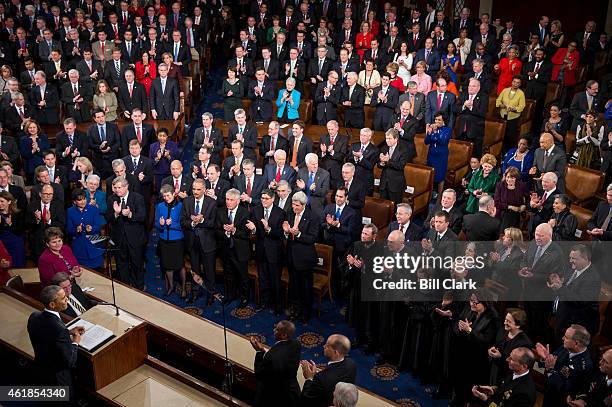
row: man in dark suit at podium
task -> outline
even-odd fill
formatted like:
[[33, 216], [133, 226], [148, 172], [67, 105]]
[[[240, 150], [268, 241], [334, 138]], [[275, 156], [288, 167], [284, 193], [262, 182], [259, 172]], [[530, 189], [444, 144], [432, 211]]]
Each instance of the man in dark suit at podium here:
[[94, 306], [96, 302], [88, 298], [83, 292], [81, 288], [76, 281], [72, 280], [69, 274], [64, 272], [58, 272], [53, 277], [51, 281], [51, 285], [57, 285], [63, 289], [67, 298], [67, 307], [64, 313], [74, 318], [78, 317], [83, 313]]
[[43, 311], [32, 313], [28, 320], [27, 329], [34, 351], [34, 358], [41, 385], [71, 386], [72, 382], [70, 370], [76, 366], [77, 356], [77, 348], [84, 330], [81, 326], [68, 330], [62, 320], [59, 313], [65, 311], [67, 307], [67, 296], [63, 289], [56, 285], [51, 285], [41, 289], [40, 300], [45, 306]]
[[301, 362], [304, 377], [305, 381], [300, 398], [303, 404], [312, 407], [326, 407], [333, 404], [333, 393], [337, 382], [354, 383], [357, 371], [356, 363], [347, 357], [350, 350], [350, 342], [348, 338], [342, 335], [335, 334], [329, 336], [324, 347], [324, 353], [329, 361], [326, 368], [321, 371], [317, 371], [317, 366], [313, 362], [305, 361]]
[[283, 407], [297, 404], [300, 393], [299, 385], [296, 376], [300, 361], [301, 349], [300, 342], [294, 339], [295, 327], [291, 321], [281, 320], [274, 327], [274, 336], [276, 343], [267, 351], [255, 336], [249, 338], [252, 345], [256, 352], [254, 368], [257, 379], [257, 387], [254, 406], [259, 407]]

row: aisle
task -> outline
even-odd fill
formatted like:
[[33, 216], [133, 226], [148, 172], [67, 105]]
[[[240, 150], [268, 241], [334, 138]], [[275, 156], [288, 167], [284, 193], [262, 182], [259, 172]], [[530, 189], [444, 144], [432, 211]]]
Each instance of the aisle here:
[[[359, 349], [351, 351], [350, 357], [358, 364], [357, 384], [375, 393], [405, 406], [447, 406], [447, 401], [433, 400], [430, 396], [432, 388], [423, 386], [408, 373], [401, 373], [392, 365], [375, 365], [376, 357], [367, 355]], [[321, 318], [314, 317], [307, 325], [296, 323], [296, 334], [302, 345], [302, 358], [325, 364], [323, 346], [328, 335], [335, 333], [341, 333], [354, 340], [354, 331], [346, 324], [343, 305], [323, 300]], [[222, 322], [221, 305], [216, 303], [209, 307], [206, 306], [205, 299], [201, 298], [192, 305], [188, 305], [176, 293], [168, 297], [164, 296], [164, 281], [161, 275], [156, 249], [157, 237], [154, 231], [149, 241], [146, 254], [147, 259], [146, 282], [147, 292], [173, 304], [184, 308], [190, 312], [218, 323]], [[270, 344], [274, 343], [272, 327], [280, 318], [265, 310], [258, 313], [254, 312], [255, 304], [251, 302], [248, 307], [238, 310], [235, 301], [228, 309], [228, 328], [245, 335], [258, 335], [263, 343]], [[193, 153], [191, 141], [196, 126], [201, 126], [201, 114], [206, 111], [211, 112], [216, 117], [222, 117], [222, 98], [218, 95], [217, 90], [223, 78], [224, 69], [218, 69], [208, 83], [213, 85], [203, 91], [204, 99], [197, 108], [187, 134], [182, 160], [185, 168], [190, 164]]]

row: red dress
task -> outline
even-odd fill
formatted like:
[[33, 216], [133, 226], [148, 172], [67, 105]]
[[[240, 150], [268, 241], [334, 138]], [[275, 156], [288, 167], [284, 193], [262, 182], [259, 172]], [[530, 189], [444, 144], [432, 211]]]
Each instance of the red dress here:
[[499, 95], [503, 89], [511, 86], [512, 82], [512, 78], [516, 75], [520, 75], [522, 70], [522, 63], [519, 58], [515, 58], [510, 62], [509, 58], [505, 57], [500, 60], [499, 65], [499, 75], [497, 95]]
[[[572, 86], [576, 84], [576, 70], [580, 62], [580, 55], [578, 51], [574, 51], [567, 56], [569, 62], [571, 62], [571, 66], [565, 67], [563, 71], [563, 84], [566, 86]], [[559, 48], [551, 60], [553, 64], [552, 76], [552, 80], [555, 81], [559, 80], [559, 75], [564, 65], [564, 61], [567, 54], [567, 48]]]
[[401, 94], [405, 92], [405, 86], [402, 79], [398, 76], [396, 76], [396, 78], [391, 81], [390, 84], [392, 86], [396, 88], [400, 93]]
[[356, 37], [356, 48], [357, 52], [360, 57], [360, 62], [363, 62], [363, 56], [366, 49], [371, 49], [371, 42], [374, 36], [371, 32], [364, 34], [359, 32]]
[[142, 61], [138, 61], [135, 66], [136, 74], [136, 80], [144, 85], [146, 90], [147, 96], [148, 97], [150, 93], [150, 88], [153, 80], [157, 75], [157, 68], [155, 63], [152, 59], [149, 63], [149, 74], [145, 74], [145, 67]]

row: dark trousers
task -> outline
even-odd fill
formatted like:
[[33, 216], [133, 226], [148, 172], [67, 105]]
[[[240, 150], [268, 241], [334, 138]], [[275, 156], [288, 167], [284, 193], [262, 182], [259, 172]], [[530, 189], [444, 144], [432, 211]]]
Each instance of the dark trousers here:
[[281, 262], [272, 263], [267, 261], [257, 262], [259, 279], [260, 297], [260, 304], [263, 306], [267, 306], [275, 310], [280, 309], [281, 302]]
[[524, 309], [527, 315], [528, 321], [527, 333], [530, 339], [535, 343], [539, 342], [542, 343], [551, 343], [551, 330], [549, 327], [549, 318], [551, 314], [553, 303], [550, 301], [524, 301]]
[[108, 158], [98, 154], [93, 153], [93, 164], [99, 174], [102, 180], [103, 180], [110, 176], [114, 174], [111, 163], [114, 158]]
[[312, 310], [313, 298], [313, 269], [299, 270], [292, 267], [290, 269], [290, 281], [294, 282], [293, 286], [295, 291], [296, 296], [298, 300], [299, 312], [302, 317], [308, 319], [310, 318]]
[[242, 300], [248, 299], [248, 274], [247, 269], [248, 265], [248, 261], [241, 261], [229, 250], [224, 253], [223, 264], [225, 284], [225, 294], [226, 298], [231, 299], [238, 297]]
[[383, 199], [389, 200], [394, 202], [397, 204], [402, 203], [403, 199], [403, 191], [396, 192], [390, 191], [389, 192], [388, 188], [382, 188], [380, 192], [380, 197]]
[[520, 121], [520, 117], [512, 120], [506, 120], [506, 129], [503, 142], [503, 149], [502, 154], [505, 154], [511, 147], [516, 147], [518, 140], [518, 136], [519, 138], [518, 132]]
[[144, 289], [144, 280], [143, 257], [144, 247], [140, 246], [133, 247], [129, 246], [126, 237], [117, 242], [117, 249], [115, 257], [119, 280], [141, 290]]
[[214, 293], [215, 281], [216, 257], [214, 251], [210, 252], [202, 252], [200, 241], [198, 236], [194, 236], [193, 246], [190, 249], [190, 254], [191, 270], [193, 271], [203, 278], [205, 287]]
[[345, 127], [350, 128], [360, 128], [364, 127], [364, 123], [365, 119], [362, 109], [361, 114], [345, 111]]

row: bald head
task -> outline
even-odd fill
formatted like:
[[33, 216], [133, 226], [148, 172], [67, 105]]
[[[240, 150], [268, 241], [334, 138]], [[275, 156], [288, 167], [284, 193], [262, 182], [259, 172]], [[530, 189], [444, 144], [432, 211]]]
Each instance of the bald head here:
[[539, 140], [540, 144], [540, 147], [545, 150], [549, 149], [553, 146], [554, 142], [554, 138], [552, 134], [548, 133], [542, 133]]

